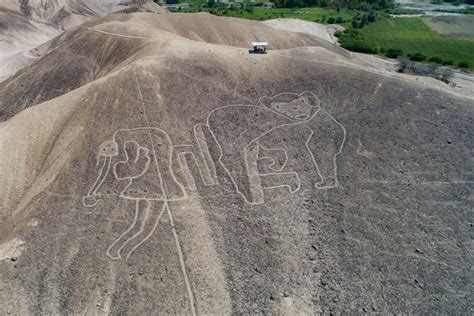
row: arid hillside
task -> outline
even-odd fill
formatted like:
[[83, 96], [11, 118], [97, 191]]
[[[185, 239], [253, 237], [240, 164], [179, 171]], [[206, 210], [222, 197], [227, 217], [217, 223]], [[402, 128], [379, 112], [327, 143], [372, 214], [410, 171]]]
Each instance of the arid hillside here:
[[90, 19], [106, 16], [113, 13], [147, 12], [164, 13], [163, 9], [150, 0], [103, 0], [99, 1], [89, 0], [1, 0], [0, 6], [0, 82], [7, 79], [25, 66], [33, 62], [54, 47], [47, 44], [41, 45], [59, 35], [65, 30], [73, 28]]
[[[473, 310], [472, 284], [473, 134], [473, 100], [436, 80], [386, 72], [336, 46], [308, 34], [285, 32], [259, 22], [197, 14], [175, 14], [131, 13], [96, 18], [72, 28], [50, 42], [43, 55], [0, 84], [0, 314], [245, 314], [390, 313], [467, 314]], [[248, 45], [255, 40], [270, 42], [269, 54], [249, 54]]]

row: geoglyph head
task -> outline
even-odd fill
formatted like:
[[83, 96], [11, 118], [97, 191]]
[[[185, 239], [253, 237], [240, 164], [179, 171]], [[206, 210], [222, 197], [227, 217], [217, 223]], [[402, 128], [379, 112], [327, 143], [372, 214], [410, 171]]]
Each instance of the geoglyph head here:
[[304, 92], [300, 94], [292, 93], [283, 93], [273, 97], [262, 97], [260, 100], [261, 104], [270, 109], [292, 120], [301, 121], [309, 119], [320, 106], [320, 101], [312, 92]]
[[114, 141], [106, 141], [102, 143], [99, 148], [99, 155], [101, 156], [110, 157], [118, 155], [118, 144]]

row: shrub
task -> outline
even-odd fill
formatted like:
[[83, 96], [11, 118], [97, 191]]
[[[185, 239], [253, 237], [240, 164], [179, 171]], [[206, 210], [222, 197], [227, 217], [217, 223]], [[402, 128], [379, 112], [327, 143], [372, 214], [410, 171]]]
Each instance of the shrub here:
[[429, 58], [429, 61], [434, 63], [441, 64], [443, 63], [443, 61], [440, 57], [436, 56], [432, 56], [434, 57]]
[[358, 10], [367, 12], [371, 8], [369, 4], [365, 2], [363, 2], [359, 4], [354, 7], [353, 9], [357, 9]]
[[406, 69], [411, 67], [411, 63], [412, 63], [407, 56], [400, 55], [402, 56], [398, 56], [397, 59], [399, 62], [399, 67], [398, 72], [403, 73]]
[[329, 5], [329, 1], [327, 0], [319, 0], [318, 2], [318, 6], [321, 7], [327, 7]]
[[416, 61], [424, 61], [426, 58], [426, 56], [421, 53], [414, 53], [416, 54], [411, 54], [407, 55], [411, 60]]
[[337, 17], [335, 22], [338, 23], [344, 23], [344, 19], [341, 17], [339, 16]]
[[416, 63], [412, 65], [412, 69], [415, 74], [425, 76], [429, 76], [434, 77], [435, 75], [435, 73], [439, 66], [432, 64]]
[[350, 38], [355, 38], [362, 39], [362, 36], [359, 30], [348, 28], [350, 29], [347, 29], [342, 32], [345, 37]]
[[375, 14], [373, 13], [375, 12], [370, 12], [368, 16], [367, 17], [367, 21], [370, 23], [375, 22], [376, 18]]
[[436, 78], [446, 83], [449, 83], [449, 78], [450, 80], [453, 75], [453, 71], [452, 69], [443, 67], [444, 68], [438, 68], [435, 73]]
[[327, 19], [327, 23], [329, 24], [333, 24], [336, 20], [334, 17], [330, 17]]
[[389, 48], [384, 52], [385, 56], [386, 56], [390, 58], [397, 58], [399, 56], [403, 55], [403, 51], [400, 49]]
[[341, 44], [342, 47], [355, 52], [367, 53], [371, 53], [373, 54], [377, 53], [377, 49], [375, 45], [372, 45], [362, 40], [355, 39], [351, 39], [353, 40], [343, 41]]
[[469, 68], [470, 64], [469, 66], [469, 62], [465, 61], [462, 61], [458, 63], [458, 67], [463, 68]]
[[449, 60], [443, 60], [442, 64], [445, 65], [453, 65], [453, 61], [448, 59]]

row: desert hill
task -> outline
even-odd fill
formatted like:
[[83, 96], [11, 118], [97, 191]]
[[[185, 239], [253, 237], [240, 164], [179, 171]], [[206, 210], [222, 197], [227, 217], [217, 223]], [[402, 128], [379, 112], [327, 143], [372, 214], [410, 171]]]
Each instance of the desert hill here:
[[[472, 165], [473, 101], [435, 83], [403, 75], [388, 75], [342, 49], [310, 35], [274, 29], [262, 23], [200, 14], [193, 15], [137, 13], [110, 15], [85, 22], [46, 44], [53, 48], [0, 85], [0, 311], [9, 313], [82, 314], [216, 314], [368, 312], [385, 313], [467, 313], [473, 308], [470, 290], [472, 258], [470, 253], [473, 176]], [[247, 53], [250, 41], [267, 40], [272, 47], [266, 56]]]
[[106, 16], [112, 13], [131, 12], [142, 12], [165, 13], [163, 9], [150, 0], [107, 0], [103, 1], [81, 0], [44, 0], [40, 1], [20, 0], [3, 0], [0, 4], [0, 36], [2, 40], [0, 44], [0, 81], [5, 80], [27, 65], [35, 61], [54, 47], [47, 44], [42, 45], [60, 34], [65, 30], [71, 29], [90, 19]]

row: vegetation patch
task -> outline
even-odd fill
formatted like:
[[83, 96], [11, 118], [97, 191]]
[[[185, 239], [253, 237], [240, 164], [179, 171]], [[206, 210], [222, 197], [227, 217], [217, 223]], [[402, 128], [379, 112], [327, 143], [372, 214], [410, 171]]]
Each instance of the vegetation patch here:
[[[356, 0], [349, 2], [330, 0], [302, 0], [274, 1], [275, 8], [265, 7], [264, 3], [238, 2], [225, 3], [209, 0], [205, 2], [193, 2], [182, 6], [178, 4], [169, 9], [175, 12], [193, 12], [206, 11], [214, 15], [235, 17], [256, 20], [265, 20], [281, 18], [291, 18], [326, 24], [341, 24], [347, 29], [343, 32], [336, 32], [342, 47], [352, 51], [364, 53], [380, 54], [390, 58], [396, 58], [400, 56], [407, 56], [413, 61], [434, 63], [444, 65], [451, 65], [462, 68], [474, 69], [474, 41], [461, 38], [443, 36], [433, 30], [420, 18], [416, 17], [402, 18], [392, 18], [392, 14], [405, 14], [404, 9], [394, 5], [392, 0], [372, 0], [366, 1]], [[180, 1], [178, 0], [166, 0], [170, 2]], [[462, 24], [457, 28], [462, 29]]]
[[352, 10], [342, 9], [312, 7], [302, 8], [267, 8], [260, 6], [247, 6], [242, 3], [233, 3], [226, 7], [217, 5], [210, 8], [191, 6], [170, 10], [177, 12], [192, 12], [207, 11], [214, 15], [234, 17], [256, 20], [265, 20], [281, 18], [289, 18], [300, 19], [308, 21], [329, 24], [337, 23], [349, 27], [354, 13]]
[[391, 19], [381, 19], [362, 28], [355, 33], [351, 30], [347, 30], [341, 34], [338, 34], [342, 46], [349, 49], [354, 46], [364, 45], [368, 45], [378, 53], [384, 54], [389, 57], [396, 55], [401, 51], [415, 61], [429, 61], [447, 65], [453, 64], [459, 67], [474, 69], [474, 41], [445, 37], [433, 31], [423, 22], [421, 18], [393, 18]]

